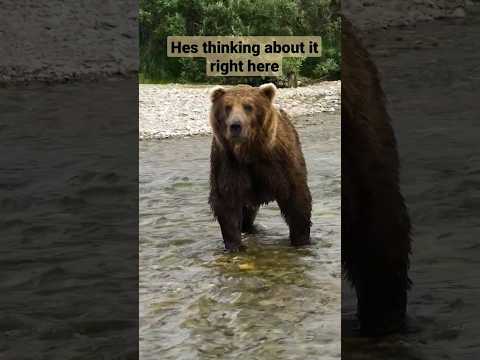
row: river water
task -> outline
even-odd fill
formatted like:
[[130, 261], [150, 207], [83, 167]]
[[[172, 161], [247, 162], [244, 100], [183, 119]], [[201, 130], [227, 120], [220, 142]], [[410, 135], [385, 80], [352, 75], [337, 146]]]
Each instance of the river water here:
[[312, 233], [313, 246], [297, 249], [289, 247], [288, 230], [275, 203], [261, 208], [257, 220], [261, 230], [258, 234], [246, 236], [243, 241], [248, 247], [246, 252], [238, 254], [225, 254], [219, 226], [213, 219], [207, 202], [209, 166], [210, 136], [199, 136], [140, 142], [140, 350], [142, 359], [299, 359], [340, 358], [340, 310], [341, 306], [340, 231], [340, 114], [322, 114], [298, 120], [296, 125], [300, 135], [309, 173], [309, 185], [313, 196]]

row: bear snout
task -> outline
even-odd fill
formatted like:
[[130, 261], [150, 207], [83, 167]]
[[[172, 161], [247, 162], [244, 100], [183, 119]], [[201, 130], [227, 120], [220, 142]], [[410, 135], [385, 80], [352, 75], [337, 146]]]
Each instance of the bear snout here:
[[230, 126], [230, 132], [232, 136], [233, 137], [237, 137], [241, 135], [242, 127], [240, 121], [234, 121]]
[[247, 131], [245, 124], [245, 121], [239, 116], [232, 116], [227, 122], [228, 133], [227, 136], [230, 140], [235, 141], [240, 141], [244, 139], [248, 136]]

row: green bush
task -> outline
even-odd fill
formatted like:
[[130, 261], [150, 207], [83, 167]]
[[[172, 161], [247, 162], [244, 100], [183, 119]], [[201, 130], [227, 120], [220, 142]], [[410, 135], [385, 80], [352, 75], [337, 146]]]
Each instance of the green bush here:
[[341, 54], [339, 49], [335, 48], [331, 48], [325, 50], [322, 57], [319, 62], [314, 68], [312, 72], [312, 77], [319, 79], [329, 79], [331, 80], [336, 79], [340, 79], [341, 65]]
[[[338, 14], [339, 2], [334, 0], [160, 0], [140, 0], [140, 10], [139, 15], [140, 63], [141, 82], [213, 82], [217, 83], [260, 82], [262, 78], [250, 79], [239, 77], [205, 77], [205, 59], [179, 58], [167, 58], [166, 53], [166, 40], [169, 35], [203, 36], [208, 35], [249, 35], [254, 36], [277, 35], [322, 35], [322, 42], [329, 48], [335, 48], [339, 53], [340, 20]], [[338, 71], [331, 63], [332, 55], [325, 58], [287, 58], [283, 64], [284, 75], [292, 71], [305, 77], [338, 77]], [[319, 76], [329, 69], [333, 69], [331, 73]]]
[[338, 63], [332, 58], [328, 58], [323, 62], [319, 63], [315, 68], [312, 74], [316, 77], [314, 78], [325, 79], [338, 79], [340, 72], [340, 67]]

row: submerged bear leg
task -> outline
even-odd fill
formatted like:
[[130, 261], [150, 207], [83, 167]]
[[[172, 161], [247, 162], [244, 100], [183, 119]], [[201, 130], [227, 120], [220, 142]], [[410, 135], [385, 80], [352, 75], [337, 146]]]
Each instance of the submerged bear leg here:
[[242, 213], [242, 209], [240, 206], [238, 209], [222, 208], [221, 211], [215, 211], [216, 215], [221, 228], [222, 235], [226, 249], [230, 251], [238, 251], [242, 249], [241, 240], [241, 231]]
[[404, 271], [397, 272], [392, 269], [386, 264], [380, 268], [375, 268], [365, 264], [359, 272], [360, 276], [355, 280], [355, 287], [358, 301], [357, 314], [360, 324], [361, 331], [364, 335], [373, 336], [382, 335], [398, 331], [404, 328], [405, 324], [407, 304], [407, 296], [408, 280], [406, 272], [406, 265]]
[[370, 336], [377, 336], [395, 332], [404, 328], [405, 324], [407, 305], [407, 291], [411, 285], [408, 275], [410, 244], [410, 226], [407, 212], [400, 193], [394, 184], [387, 184], [387, 190], [380, 185], [376, 186], [375, 191], [367, 191], [367, 186], [357, 174], [355, 164], [349, 164], [349, 157], [343, 157], [342, 162], [342, 262], [347, 278], [351, 281], [355, 288], [357, 296], [357, 314], [362, 334]]
[[[362, 333], [366, 335], [376, 336], [397, 331], [405, 326], [407, 302], [407, 291], [411, 285], [408, 276], [410, 246], [410, 223], [407, 210], [395, 179], [386, 172], [381, 172], [379, 167], [369, 173], [369, 179], [359, 176], [356, 165], [350, 164], [345, 172], [345, 181], [342, 180], [342, 262], [348, 276], [356, 289], [358, 305], [357, 312]], [[350, 157], [345, 157], [346, 166]]]
[[311, 209], [311, 198], [309, 190], [307, 186], [305, 187], [294, 192], [293, 195], [286, 199], [282, 199], [278, 201], [278, 204], [290, 230], [290, 240], [292, 245], [295, 246], [310, 245]]
[[258, 212], [259, 206], [244, 206], [243, 208], [242, 231], [242, 232], [247, 233], [251, 233], [255, 232], [254, 221]]

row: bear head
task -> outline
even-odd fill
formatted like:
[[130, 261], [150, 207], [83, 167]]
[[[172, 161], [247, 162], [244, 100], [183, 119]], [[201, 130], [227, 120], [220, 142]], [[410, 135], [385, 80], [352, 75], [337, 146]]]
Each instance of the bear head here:
[[248, 154], [249, 150], [253, 148], [258, 149], [265, 147], [271, 147], [275, 139], [277, 123], [277, 112], [273, 105], [273, 100], [276, 93], [276, 88], [274, 84], [269, 83], [258, 87], [254, 87], [243, 85], [227, 88], [217, 86], [211, 90], [210, 96], [212, 104], [210, 114], [210, 122], [214, 136], [215, 141], [222, 147], [226, 147], [233, 151], [238, 158]]

